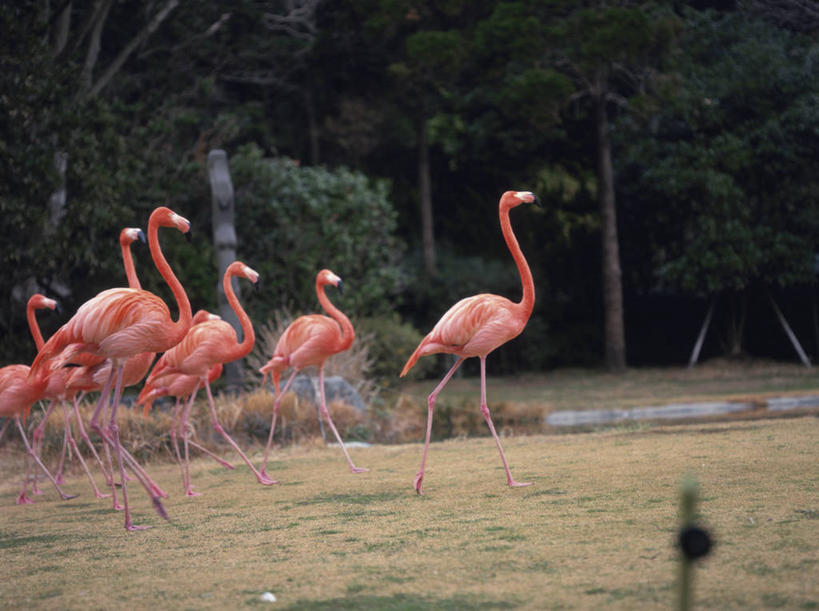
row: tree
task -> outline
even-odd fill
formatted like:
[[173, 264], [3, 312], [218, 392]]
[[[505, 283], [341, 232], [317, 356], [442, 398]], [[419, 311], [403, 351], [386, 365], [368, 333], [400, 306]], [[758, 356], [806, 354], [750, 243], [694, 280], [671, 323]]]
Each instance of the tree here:
[[753, 287], [785, 287], [814, 282], [814, 257], [819, 241], [819, 167], [815, 152], [819, 147], [815, 126], [819, 123], [817, 69], [811, 58], [816, 46], [809, 38], [778, 28], [743, 12], [686, 12], [687, 27], [680, 51], [670, 58], [669, 67], [680, 79], [668, 101], [647, 122], [625, 117], [621, 124], [622, 175], [633, 236], [641, 235], [645, 249], [631, 256], [649, 262], [644, 284], [669, 290], [704, 295], [724, 294], [735, 305], [729, 335], [729, 353], [741, 353], [746, 292]]

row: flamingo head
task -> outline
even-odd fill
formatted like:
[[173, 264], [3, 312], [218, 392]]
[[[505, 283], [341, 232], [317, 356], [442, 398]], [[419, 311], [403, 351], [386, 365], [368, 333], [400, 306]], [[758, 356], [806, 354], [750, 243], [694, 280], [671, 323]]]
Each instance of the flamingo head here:
[[153, 211], [149, 220], [149, 227], [152, 223], [157, 226], [172, 227], [187, 235], [190, 231], [190, 222], [185, 218], [177, 214], [168, 208], [161, 205]]
[[120, 234], [120, 242], [122, 246], [128, 246], [137, 240], [141, 241], [142, 243], [146, 243], [146, 238], [144, 232], [139, 228], [123, 228]]
[[316, 280], [317, 289], [320, 286], [332, 285], [339, 289], [339, 292], [343, 294], [343, 282], [341, 278], [328, 269], [323, 269], [318, 274]]
[[28, 302], [28, 306], [36, 310], [46, 308], [59, 311], [59, 306], [56, 300], [48, 298], [41, 294], [38, 293], [31, 296]]
[[247, 279], [254, 283], [257, 283], [259, 279], [259, 273], [240, 261], [235, 261], [229, 265], [225, 273], [225, 277], [232, 276], [239, 276]]
[[541, 202], [535, 194], [529, 191], [506, 191], [501, 197], [500, 204], [508, 209], [513, 208], [523, 203], [533, 203], [542, 208]]

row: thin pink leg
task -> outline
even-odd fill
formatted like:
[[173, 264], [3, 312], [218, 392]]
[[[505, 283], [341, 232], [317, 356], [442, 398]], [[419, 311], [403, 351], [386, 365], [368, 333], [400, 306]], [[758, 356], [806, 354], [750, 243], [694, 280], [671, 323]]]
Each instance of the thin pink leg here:
[[7, 417], [2, 429], [0, 429], [0, 439], [1, 441], [11, 421], [11, 418]]
[[19, 416], [16, 416], [17, 425], [22, 437], [28, 453], [38, 465], [45, 474], [52, 482], [63, 500], [69, 500], [74, 498], [78, 495], [69, 495], [64, 492], [51, 474], [34, 451], [29, 442], [21, 422]]
[[531, 485], [531, 482], [518, 482], [514, 480], [512, 476], [498, 436], [492, 421], [486, 398], [485, 369], [485, 356], [480, 357], [481, 373], [481, 410], [492, 434], [495, 440], [506, 472], [508, 485], [512, 487], [522, 487]]
[[[92, 454], [100, 468], [105, 478], [107, 483], [111, 481], [111, 476], [107, 473], [101, 460], [85, 429], [79, 409], [77, 396], [75, 396], [73, 400], [73, 407], [74, 413], [77, 423], [80, 436], [89, 448]], [[99, 498], [106, 498], [110, 495], [100, 493]]]
[[[121, 480], [121, 489], [125, 511], [125, 530], [143, 530], [150, 527], [134, 525], [131, 520], [130, 511], [127, 496], [127, 480], [125, 474], [125, 453], [122, 448], [119, 437], [119, 431], [116, 419], [117, 412], [122, 390], [122, 377], [124, 370], [124, 366], [115, 362], [111, 365], [116, 365], [117, 375], [116, 387], [112, 404], [108, 431], [113, 439], [113, 446], [119, 467]], [[133, 463], [128, 463], [138, 480], [143, 486], [151, 497], [155, 508], [159, 515], [165, 519], [169, 519], [160, 498], [144, 478], [138, 469], [134, 469]]]
[[109, 445], [111, 445], [111, 440], [107, 439], [102, 427], [99, 423], [101, 415], [103, 419], [107, 413], [107, 408], [116, 374], [115, 367], [112, 366], [109, 375], [102, 389], [96, 406], [89, 423], [90, 428], [100, 436], [103, 442], [103, 447], [106, 457], [107, 469], [103, 468], [103, 471], [106, 476], [106, 484], [112, 489], [112, 506], [115, 511], [121, 511], [126, 508], [119, 503]]
[[[42, 447], [44, 434], [48, 418], [55, 404], [55, 400], [51, 399], [47, 406], [40, 422], [34, 429], [32, 433], [32, 442], [34, 450], [39, 458], [42, 456]], [[33, 475], [32, 486], [32, 493], [36, 495], [40, 495], [44, 493], [38, 488], [38, 472], [33, 469], [33, 461], [29, 461], [29, 475]], [[63, 483], [60, 471], [59, 470], [55, 478], [58, 483]], [[65, 452], [65, 445], [66, 441], [64, 437], [64, 442], [62, 450], [63, 456]]]
[[464, 357], [460, 357], [455, 363], [439, 384], [428, 397], [428, 416], [426, 432], [425, 445], [420, 469], [414, 481], [414, 487], [419, 495], [423, 495], [421, 489], [431, 434], [432, 420], [435, 402], [438, 395], [460, 365], [464, 362]]
[[[69, 442], [70, 432], [69, 430], [64, 430], [63, 443], [61, 455], [55, 475], [55, 478], [58, 483], [62, 484], [64, 483], [63, 472], [67, 454], [70, 458], [70, 446]], [[63, 408], [65, 407], [63, 402], [61, 401]]]
[[192, 440], [189, 440], [189, 444], [202, 452], [213, 459], [225, 468], [231, 470], [235, 469], [234, 465], [212, 452], [200, 444]]
[[272, 444], [279, 407], [282, 398], [288, 390], [298, 371], [294, 369], [283, 388], [274, 401], [273, 412], [269, 435], [264, 455], [262, 466], [260, 472], [267, 477], [266, 467]]
[[250, 468], [259, 482], [264, 485], [270, 485], [277, 484], [278, 482], [259, 472], [245, 454], [223, 428], [218, 421], [209, 383], [205, 377], [205, 385], [214, 429], [222, 435]]
[[68, 441], [70, 446], [76, 455], [90, 482], [97, 498], [105, 498], [99, 490], [83, 457], [71, 432], [70, 412], [68, 407], [63, 401], [62, 405], [64, 414], [65, 429], [68, 435]]
[[181, 416], [180, 409], [180, 398], [177, 397], [172, 413], [172, 419], [171, 432], [170, 430], [172, 444], [183, 481], [183, 488], [186, 484], [185, 471], [181, 456], [177, 439], [177, 424], [178, 420]]
[[183, 436], [184, 446], [184, 454], [185, 458], [183, 476], [186, 496], [199, 496], [202, 494], [192, 490], [190, 482], [189, 449], [190, 441], [189, 443], [190, 431], [188, 425], [188, 419], [191, 407], [198, 391], [198, 383], [183, 410], [181, 420], [179, 433]]
[[351, 472], [356, 473], [360, 473], [369, 471], [369, 469], [365, 468], [356, 467], [351, 459], [347, 450], [331, 418], [329, 411], [326, 406], [324, 386], [323, 365], [319, 366], [319, 379], [320, 401], [320, 405], [322, 413], [326, 419], [342, 449], [349, 465]]

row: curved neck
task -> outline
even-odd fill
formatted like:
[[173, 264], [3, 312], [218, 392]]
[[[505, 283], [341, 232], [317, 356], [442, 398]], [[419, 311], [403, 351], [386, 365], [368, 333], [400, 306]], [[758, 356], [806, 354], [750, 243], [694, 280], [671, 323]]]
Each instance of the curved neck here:
[[158, 222], [151, 217], [148, 229], [148, 241], [152, 258], [159, 272], [170, 288], [176, 300], [179, 311], [179, 320], [172, 324], [173, 329], [168, 338], [169, 343], [175, 339], [172, 345], [176, 344], [184, 337], [191, 325], [192, 315], [190, 303], [184, 289], [165, 259], [158, 241]]
[[228, 303], [239, 319], [243, 334], [243, 340], [234, 348], [234, 360], [246, 355], [252, 350], [255, 342], [255, 335], [253, 327], [249, 317], [241, 305], [234, 291], [232, 283], [232, 279], [235, 273], [229, 271], [224, 275], [223, 284], [225, 293]]
[[141, 286], [135, 270], [130, 248], [130, 243], [125, 242], [121, 242], [121, 248], [124, 267], [128, 282], [128, 287], [136, 289], [141, 289]]
[[507, 245], [513, 257], [521, 277], [522, 287], [523, 291], [522, 298], [518, 305], [527, 318], [530, 316], [534, 306], [535, 296], [533, 278], [530, 269], [514, 234], [509, 216], [509, 208], [501, 207], [499, 213], [502, 232]]
[[38, 352], [39, 352], [44, 344], [44, 341], [35, 316], [35, 309], [31, 303], [28, 303], [26, 313], [29, 326], [32, 335]]
[[355, 336], [354, 329], [348, 317], [335, 306], [331, 303], [324, 290], [324, 285], [317, 283], [316, 289], [319, 301], [322, 307], [341, 327], [341, 335], [338, 343], [336, 347], [336, 352], [340, 352], [348, 349], [353, 343]]

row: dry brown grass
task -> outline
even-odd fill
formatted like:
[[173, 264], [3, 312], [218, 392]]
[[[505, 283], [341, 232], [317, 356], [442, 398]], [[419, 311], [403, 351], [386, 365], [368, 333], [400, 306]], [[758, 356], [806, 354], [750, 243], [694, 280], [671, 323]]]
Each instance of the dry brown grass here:
[[[75, 476], [65, 486], [83, 496], [63, 503], [51, 488], [31, 506], [15, 506], [16, 480], [0, 483], [0, 541], [6, 574], [0, 584], [0, 599], [7, 608], [197, 608], [216, 609], [260, 606], [259, 595], [268, 590], [277, 596], [276, 609], [562, 608], [667, 609], [674, 605], [677, 558], [673, 543], [677, 520], [679, 482], [692, 473], [701, 486], [700, 517], [718, 540], [714, 553], [696, 569], [695, 601], [702, 609], [819, 607], [817, 536], [819, 474], [816, 465], [819, 418], [806, 418], [652, 428], [647, 430], [504, 438], [504, 445], [516, 478], [535, 483], [531, 488], [508, 489], [492, 439], [453, 440], [431, 445], [424, 497], [416, 496], [411, 486], [420, 458], [421, 444], [382, 446], [351, 450], [356, 463], [372, 469], [368, 474], [350, 475], [339, 449], [304, 445], [277, 450], [269, 470], [282, 484], [262, 488], [243, 465], [231, 472], [204, 461], [194, 462], [192, 478], [204, 497], [184, 499], [176, 466], [152, 463], [147, 468], [173, 496], [167, 502], [171, 523], [159, 520], [142, 491], [132, 486], [136, 522], [156, 526], [147, 532], [125, 533], [122, 516], [91, 496], [86, 482]], [[0, 447], [0, 465], [20, 460], [14, 445]]]

